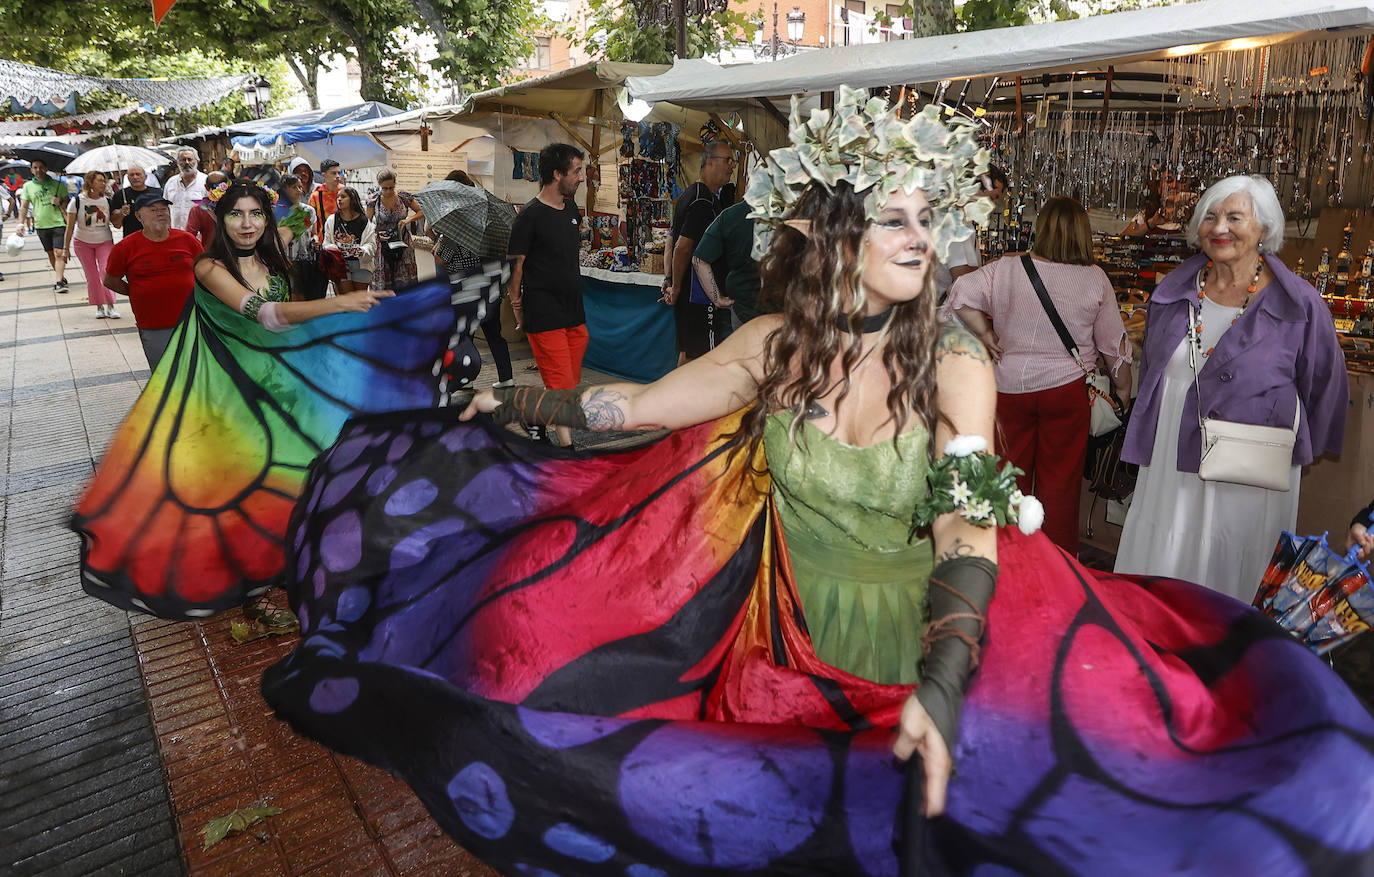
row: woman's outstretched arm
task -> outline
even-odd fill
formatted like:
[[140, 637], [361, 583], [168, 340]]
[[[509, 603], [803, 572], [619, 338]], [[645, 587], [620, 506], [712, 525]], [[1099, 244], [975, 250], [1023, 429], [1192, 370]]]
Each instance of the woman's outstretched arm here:
[[461, 416], [468, 420], [478, 412], [491, 413], [501, 405], [512, 405], [512, 421], [568, 426], [597, 431], [623, 431], [686, 427], [722, 417], [753, 401], [761, 375], [767, 338], [780, 323], [780, 317], [755, 319], [728, 337], [721, 345], [650, 384], [624, 382], [601, 385], [582, 390], [544, 390], [534, 387], [506, 389], [499, 398], [492, 390], [479, 393]]
[[[275, 303], [275, 309], [284, 325], [269, 325], [263, 320], [261, 310], [257, 310], [251, 318], [270, 328], [278, 329], [329, 314], [352, 311], [366, 312], [385, 298], [394, 296], [394, 291], [365, 289], [329, 298], [310, 301], [292, 301]], [[199, 283], [223, 303], [246, 316], [244, 303], [254, 292], [241, 284], [218, 262], [205, 258], [195, 264], [195, 274]]]

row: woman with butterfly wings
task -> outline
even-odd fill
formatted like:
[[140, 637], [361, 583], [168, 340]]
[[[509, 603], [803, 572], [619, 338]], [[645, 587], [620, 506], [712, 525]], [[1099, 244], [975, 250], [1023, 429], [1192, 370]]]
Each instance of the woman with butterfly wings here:
[[121, 607], [171, 618], [197, 618], [239, 605], [281, 581], [285, 526], [313, 458], [333, 441], [344, 422], [353, 414], [448, 404], [449, 393], [474, 378], [481, 363], [468, 337], [499, 293], [507, 267], [493, 261], [460, 277], [421, 284], [393, 298], [391, 291], [363, 291], [316, 301], [303, 301], [292, 287], [292, 271], [277, 230], [271, 223], [273, 194], [250, 182], [233, 185], [216, 204], [217, 235], [196, 266], [197, 285], [165, 355], [115, 437], [75, 510], [72, 526], [83, 536], [81, 576], [86, 592]]
[[[753, 320], [715, 349], [657, 382], [559, 390], [522, 387], [480, 392], [460, 419], [454, 411], [394, 412], [353, 420], [315, 464], [289, 533], [291, 592], [303, 633], [295, 652], [263, 674], [264, 698], [299, 731], [402, 777], [458, 843], [509, 875], [894, 875], [907, 864], [924, 874], [1354, 874], [1374, 871], [1374, 720], [1328, 668], [1244, 604], [1182, 581], [1094, 573], [1040, 534], [1027, 535], [1035, 510], [990, 453], [997, 388], [983, 346], [961, 327], [938, 324], [931, 269], [978, 216], [976, 166], [987, 158], [963, 122], [942, 123], [934, 106], [906, 120], [864, 91], [841, 88], [834, 105], [803, 124], [794, 103], [791, 142], [755, 171], [746, 197], [774, 241], [759, 248], [766, 289], [782, 295], [782, 313]], [[577, 453], [515, 439], [503, 421], [600, 429], [671, 428], [638, 448]]]

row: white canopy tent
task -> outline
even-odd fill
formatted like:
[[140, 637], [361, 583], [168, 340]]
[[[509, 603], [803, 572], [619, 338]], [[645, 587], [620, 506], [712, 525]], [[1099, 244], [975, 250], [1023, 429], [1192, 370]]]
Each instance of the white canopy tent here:
[[1049, 72], [1092, 63], [1141, 61], [1260, 46], [1300, 38], [1311, 33], [1355, 28], [1374, 29], [1374, 0], [1338, 0], [1329, 4], [1286, 0], [1203, 0], [1193, 3], [1095, 16], [1075, 20], [819, 50], [765, 64], [725, 68], [700, 60], [678, 60], [668, 72], [652, 77], [632, 76], [626, 81], [632, 98], [707, 107], [719, 101], [831, 91], [841, 84], [862, 88], [1006, 74]]
[[514, 178], [514, 156], [510, 149], [498, 149], [499, 144], [534, 152], [546, 143], [567, 138], [554, 122], [499, 114], [469, 112], [466, 105], [448, 105], [414, 110], [391, 117], [366, 121], [335, 131], [334, 142], [358, 140], [380, 145], [390, 157], [391, 164], [404, 155], [414, 160], [423, 157], [432, 168], [434, 178], [441, 178], [452, 169], [463, 169], [484, 188], [513, 203], [523, 203], [537, 193], [537, 186], [528, 180]]
[[[488, 190], [513, 203], [522, 203], [537, 194], [537, 184], [516, 174], [514, 151], [535, 152], [552, 141], [572, 141], [587, 151], [594, 143], [600, 156], [602, 208], [615, 205], [617, 161], [622, 114], [617, 104], [618, 93], [629, 76], [648, 76], [669, 69], [662, 65], [597, 62], [477, 93], [462, 104], [425, 108], [350, 125], [333, 131], [333, 142], [365, 137], [387, 148], [393, 160], [430, 162], [431, 153], [437, 178], [456, 167], [462, 167]], [[694, 156], [699, 146], [699, 129], [711, 117], [706, 113], [661, 101], [645, 119], [650, 122], [671, 122], [680, 126], [679, 145]], [[721, 108], [739, 113], [745, 130], [752, 136], [782, 137], [786, 126], [770, 105], [767, 111], [747, 99], [721, 102]], [[694, 158], [684, 158], [684, 165], [695, 171]], [[456, 156], [445, 160], [444, 152]]]

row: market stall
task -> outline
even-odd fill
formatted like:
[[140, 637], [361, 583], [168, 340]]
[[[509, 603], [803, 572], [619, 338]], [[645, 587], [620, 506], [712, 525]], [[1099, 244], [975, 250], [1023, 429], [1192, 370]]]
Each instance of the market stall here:
[[317, 167], [326, 157], [338, 161], [346, 169], [378, 166], [384, 163], [384, 150], [365, 140], [335, 140], [332, 135], [337, 130], [361, 121], [389, 117], [402, 112], [398, 108], [376, 101], [365, 102], [329, 110], [317, 110], [251, 121], [229, 126], [224, 132], [231, 138], [233, 157], [246, 164], [266, 164], [301, 155]]
[[776, 109], [745, 101], [724, 102], [718, 111], [692, 110], [661, 102], [643, 117], [627, 117], [621, 98], [626, 77], [663, 72], [663, 65], [597, 63], [477, 93], [462, 105], [428, 108], [338, 129], [334, 139], [367, 137], [386, 150], [386, 161], [404, 188], [418, 188], [460, 167], [488, 190], [518, 206], [538, 195], [538, 150], [553, 141], [571, 142], [587, 154], [587, 185], [579, 198], [584, 211], [583, 290], [591, 339], [586, 360], [590, 367], [636, 381], [652, 381], [677, 364], [671, 310], [658, 302], [663, 272], [663, 253], [673, 198], [697, 176], [702, 138], [720, 137], [731, 140], [741, 152], [751, 152], [756, 141], [768, 148], [782, 139], [786, 130]]
[[[1365, 416], [1374, 409], [1374, 313], [1365, 317], [1374, 266], [1374, 224], [1367, 215], [1374, 189], [1374, 5], [1367, 0], [1300, 7], [1284, 0], [1206, 1], [1029, 26], [823, 50], [745, 71], [683, 60], [662, 76], [628, 80], [630, 95], [646, 101], [667, 100], [696, 108], [757, 95], [823, 94], [843, 84], [867, 88], [916, 110], [933, 103], [983, 124], [994, 161], [1008, 171], [1013, 184], [1001, 213], [979, 240], [986, 257], [1027, 248], [1036, 207], [1053, 195], [1072, 194], [1091, 209], [1100, 261], [1113, 279], [1127, 314], [1145, 305], [1156, 282], [1191, 253], [1182, 235], [1197, 193], [1216, 178], [1235, 173], [1260, 173], [1275, 183], [1290, 224], [1282, 259], [1324, 291], [1346, 348], [1352, 404], [1343, 455], [1317, 462], [1305, 473], [1298, 529], [1343, 531], [1351, 513], [1366, 503], [1374, 481], [1359, 463]], [[1121, 235], [1133, 220], [1151, 220], [1146, 236]], [[1143, 326], [1143, 313], [1127, 325]]]

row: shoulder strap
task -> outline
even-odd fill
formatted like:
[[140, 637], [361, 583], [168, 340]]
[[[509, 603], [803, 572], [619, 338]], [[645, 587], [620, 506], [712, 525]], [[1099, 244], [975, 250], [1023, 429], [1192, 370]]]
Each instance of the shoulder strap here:
[[1022, 254], [1021, 261], [1042, 306], [1065, 348], [1077, 363], [1087, 371], [1077, 346], [1058, 313], [1029, 254]]

